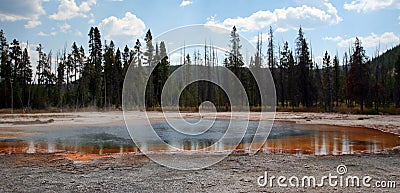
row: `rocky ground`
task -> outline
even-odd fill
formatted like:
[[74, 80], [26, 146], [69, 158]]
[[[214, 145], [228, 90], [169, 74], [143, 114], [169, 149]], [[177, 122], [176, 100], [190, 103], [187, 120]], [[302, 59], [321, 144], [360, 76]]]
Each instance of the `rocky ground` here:
[[[400, 152], [391, 152], [386, 154], [372, 155], [319, 156], [305, 155], [301, 156], [289, 155], [269, 155], [261, 153], [253, 156], [243, 155], [231, 155], [224, 160], [208, 168], [195, 171], [180, 171], [161, 166], [142, 155], [125, 154], [96, 159], [88, 162], [74, 162], [62, 156], [55, 154], [16, 154], [0, 156], [0, 192], [331, 192], [335, 191], [342, 192], [400, 192]], [[259, 177], [267, 171], [269, 176], [284, 176], [288, 178], [294, 176], [301, 178], [306, 175], [314, 175], [320, 183], [321, 176], [338, 175], [337, 166], [341, 164], [347, 165], [347, 173], [342, 176], [357, 176], [361, 178], [367, 175], [371, 177], [371, 187], [330, 187], [327, 180], [324, 187], [291, 187], [283, 188], [278, 186], [275, 180], [274, 187], [260, 187], [257, 182]], [[396, 181], [396, 188], [380, 188], [374, 187], [376, 181]]]

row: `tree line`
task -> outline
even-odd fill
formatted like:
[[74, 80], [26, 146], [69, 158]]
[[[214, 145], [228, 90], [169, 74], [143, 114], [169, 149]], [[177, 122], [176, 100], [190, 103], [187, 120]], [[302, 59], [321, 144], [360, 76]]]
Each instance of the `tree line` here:
[[[100, 31], [97, 27], [91, 27], [88, 34], [88, 49], [87, 55], [82, 45], [78, 46], [75, 41], [70, 48], [65, 47], [55, 53], [51, 51], [46, 53], [43, 46], [39, 44], [36, 49], [38, 56], [35, 75], [27, 48], [22, 49], [19, 41], [15, 39], [9, 44], [2, 29], [0, 33], [1, 70], [0, 95], [0, 108], [23, 109], [28, 111], [32, 109], [45, 109], [53, 107], [78, 109], [87, 107], [117, 109], [121, 108], [123, 82], [129, 66], [146, 70], [155, 67], [146, 86], [146, 108], [153, 109], [160, 106], [162, 88], [171, 73], [181, 65], [192, 65], [218, 68], [218, 55], [212, 45], [205, 45], [204, 50], [196, 50], [191, 54], [184, 53], [181, 64], [177, 66], [171, 66], [167, 54], [167, 49], [164, 42], [154, 42], [150, 29], [146, 33], [143, 44], [138, 38], [132, 49], [126, 46], [121, 50], [115, 46], [113, 41], [102, 41]], [[245, 89], [251, 106], [255, 109], [261, 105], [258, 87], [249, 69], [255, 70], [263, 68], [269, 68], [275, 83], [278, 108], [290, 110], [301, 108], [305, 109], [316, 108], [327, 112], [338, 111], [342, 107], [359, 108], [362, 113], [365, 108], [372, 110], [376, 113], [383, 109], [400, 107], [400, 47], [398, 46], [381, 55], [371, 58], [366, 55], [361, 41], [357, 38], [349, 51], [345, 52], [341, 61], [337, 53], [333, 56], [326, 51], [324, 55], [322, 64], [317, 64], [313, 59], [311, 45], [307, 40], [301, 26], [298, 32], [293, 51], [287, 41], [280, 45], [275, 45], [273, 30], [269, 29], [266, 52], [262, 49], [263, 39], [259, 37], [256, 45], [257, 51], [250, 58], [249, 64], [245, 65], [241, 49], [240, 37], [237, 30], [234, 26], [230, 34], [229, 49], [225, 54], [222, 64], [229, 69], [238, 77]], [[229, 110], [229, 100], [221, 88], [209, 82], [199, 81], [191, 84], [184, 89], [179, 101], [181, 107], [197, 108], [203, 101], [211, 101], [216, 105], [218, 110], [224, 111]]]
[[113, 41], [102, 43], [100, 31], [97, 27], [91, 27], [88, 35], [89, 39], [88, 44], [88, 55], [86, 55], [83, 46], [78, 46], [75, 41], [70, 48], [65, 48], [54, 53], [50, 50], [47, 54], [40, 43], [35, 50], [39, 53], [35, 75], [33, 72], [32, 65], [28, 53], [27, 48], [21, 49], [21, 43], [15, 39], [9, 44], [2, 29], [0, 33], [1, 45], [0, 49], [1, 55], [1, 64], [0, 101], [1, 99], [0, 108], [11, 108], [28, 110], [35, 109], [44, 109], [53, 107], [62, 108], [72, 108], [76, 109], [88, 107], [120, 109], [122, 101], [122, 88], [125, 75], [127, 70], [130, 65], [139, 66], [150, 64], [154, 61], [161, 60], [159, 67], [153, 72], [159, 76], [152, 79], [151, 88], [155, 89], [148, 93], [148, 106], [155, 105], [153, 97], [153, 93], [160, 93], [160, 87], [156, 80], [168, 78], [168, 67], [169, 63], [161, 59], [159, 55], [166, 55], [166, 48], [164, 42], [156, 43], [155, 48], [152, 41], [152, 35], [149, 29], [145, 38], [145, 48], [138, 39], [132, 49], [125, 46], [123, 50], [116, 48]]

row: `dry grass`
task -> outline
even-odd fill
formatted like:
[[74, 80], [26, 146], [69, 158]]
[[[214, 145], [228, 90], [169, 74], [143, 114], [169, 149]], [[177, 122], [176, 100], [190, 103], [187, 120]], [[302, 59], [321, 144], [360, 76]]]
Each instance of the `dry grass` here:
[[14, 110], [7, 108], [9, 109], [0, 109], [0, 114], [32, 114], [51, 113], [59, 113], [78, 112], [99, 112], [116, 111], [120, 111], [123, 109], [117, 108], [99, 108], [95, 107], [75, 108], [62, 108], [50, 107], [52, 108], [42, 109], [12, 109]]
[[[32, 109], [28, 110], [24, 109], [14, 109], [13, 111], [10, 109], [0, 109], [0, 114], [11, 114], [12, 111], [14, 115], [15, 114], [23, 114], [27, 113], [31, 114], [48, 113], [86, 112], [96, 112], [119, 111], [123, 110], [120, 108], [113, 108], [115, 107], [107, 108], [88, 107], [82, 108], [59, 108], [51, 107], [53, 108], [41, 109]], [[385, 108], [379, 108], [378, 114], [374, 108], [369, 108], [365, 107], [362, 113], [360, 106], [349, 107], [344, 103], [334, 108], [332, 112], [343, 114], [375, 114], [396, 115], [400, 115], [400, 108], [395, 108], [394, 106]], [[307, 108], [302, 106], [296, 107], [284, 107], [278, 106], [276, 109], [277, 112], [299, 112], [322, 113], [327, 112], [324, 108], [318, 107], [309, 107]], [[177, 108], [166, 108], [162, 109], [161, 107], [153, 107], [145, 109], [148, 111], [155, 111], [159, 112], [166, 111], [177, 111]], [[179, 112], [199, 112], [199, 107], [179, 107]], [[249, 108], [251, 112], [261, 112], [262, 107], [257, 106], [253, 106]], [[217, 107], [218, 112], [223, 112], [230, 111], [230, 108], [227, 110], [225, 106]]]

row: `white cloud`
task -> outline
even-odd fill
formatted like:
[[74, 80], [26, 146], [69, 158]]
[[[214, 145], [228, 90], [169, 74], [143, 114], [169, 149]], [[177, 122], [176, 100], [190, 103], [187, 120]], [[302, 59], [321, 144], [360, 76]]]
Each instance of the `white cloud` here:
[[39, 19], [40, 16], [46, 13], [42, 6], [42, 0], [22, 0], [18, 1], [12, 0], [1, 0], [0, 3], [0, 21], [8, 21], [12, 22], [24, 20], [28, 21], [26, 25], [25, 23], [25, 28], [32, 28], [36, 27], [41, 24], [40, 20]]
[[81, 32], [77, 30], [76, 30], [75, 34], [76, 36], [83, 37], [83, 36], [82, 32]]
[[4, 22], [5, 21], [10, 21], [12, 22], [21, 20], [25, 20], [28, 18], [20, 15], [8, 14], [0, 13], [0, 21]]
[[207, 27], [212, 31], [217, 32], [215, 33], [225, 34], [229, 35], [230, 33], [230, 31], [226, 29], [226, 26], [225, 26], [215, 19], [216, 17], [217, 16], [212, 16], [208, 18], [207, 17], [207, 21], [205, 25]]
[[95, 22], [94, 15], [92, 12], [90, 15], [90, 20], [89, 18], [88, 24], [94, 24]]
[[109, 39], [132, 42], [136, 40], [136, 39], [144, 34], [146, 27], [145, 23], [139, 18], [135, 15], [130, 12], [126, 12], [124, 17], [122, 18], [118, 18], [114, 16], [109, 17], [102, 20], [102, 22], [98, 25], [100, 29], [104, 35], [105, 39]]
[[82, 3], [78, 6], [75, 1], [76, 0], [61, 0], [60, 4], [59, 4], [57, 13], [55, 13], [49, 16], [50, 19], [57, 20], [65, 20], [72, 19], [77, 17], [81, 17], [85, 18], [87, 17], [86, 13], [90, 11], [92, 6], [96, 4], [96, 0], [90, 0], [82, 1]]
[[[385, 44], [394, 43], [398, 44], [400, 41], [400, 35], [397, 35], [393, 32], [385, 32], [384, 34], [378, 35], [374, 33], [371, 33], [370, 35], [362, 37], [358, 37], [362, 43], [363, 46], [367, 48], [380, 46], [378, 45], [381, 44]], [[326, 40], [335, 41], [339, 47], [348, 47], [354, 44], [356, 37], [345, 39], [342, 38], [338, 36], [336, 37], [326, 37], [322, 39]]]
[[192, 4], [194, 2], [187, 0], [183, 0], [180, 5], [180, 7], [185, 7]]
[[88, 22], [88, 24], [94, 24], [95, 22], [95, 20], [94, 19], [90, 19]]
[[39, 20], [31, 20], [27, 22], [28, 23], [23, 26], [26, 28], [34, 28], [40, 25], [41, 25], [41, 21]]
[[305, 5], [298, 7], [291, 7], [279, 9], [276, 9], [272, 11], [266, 10], [262, 10], [254, 13], [247, 17], [228, 18], [223, 21], [224, 22], [216, 23], [214, 18], [207, 21], [207, 24], [217, 24], [222, 25], [229, 28], [236, 26], [242, 31], [255, 31], [263, 29], [270, 25], [275, 24], [277, 29], [279, 29], [278, 33], [286, 31], [290, 29], [298, 29], [299, 25], [306, 29], [313, 29], [320, 26], [327, 25], [332, 25], [340, 23], [342, 19], [338, 14], [337, 9], [329, 2], [326, 0], [318, 7]]
[[245, 31], [254, 31], [262, 29], [271, 24], [277, 20], [275, 13], [268, 11], [259, 11], [255, 13], [254, 13], [248, 17], [244, 18], [240, 17], [236, 18], [228, 18], [223, 21], [223, 25], [228, 27], [229, 28], [236, 26], [241, 29]]
[[37, 35], [45, 37], [50, 35], [45, 33], [41, 31], [37, 34]]
[[382, 9], [391, 8], [400, 9], [400, 1], [398, 0], [354, 0], [350, 3], [345, 3], [343, 7], [347, 10], [356, 10], [357, 12], [361, 12], [361, 11], [365, 12], [378, 10]]
[[176, 52], [172, 53], [169, 57], [169, 60], [171, 64], [176, 65], [180, 65], [182, 62], [182, 54]]
[[289, 30], [287, 28], [283, 28], [279, 27], [275, 30], [278, 32], [285, 32]]
[[70, 30], [71, 26], [69, 24], [65, 23], [60, 26], [60, 31], [64, 33], [66, 33]]
[[41, 31], [36, 35], [44, 37], [52, 36], [55, 36], [57, 33], [53, 31], [54, 32], [50, 32], [50, 34], [48, 34], [42, 31]]
[[334, 37], [324, 37], [323, 40], [330, 41], [338, 41], [342, 40], [342, 37], [338, 36]]

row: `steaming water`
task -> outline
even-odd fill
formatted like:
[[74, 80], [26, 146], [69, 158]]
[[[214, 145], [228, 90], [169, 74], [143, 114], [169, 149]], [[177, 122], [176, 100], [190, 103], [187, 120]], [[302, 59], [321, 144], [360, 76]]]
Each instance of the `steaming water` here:
[[[301, 154], [332, 155], [366, 153], [377, 153], [400, 145], [400, 138], [395, 135], [371, 129], [361, 128], [341, 127], [321, 125], [300, 125], [288, 123], [277, 123], [275, 122], [267, 141], [263, 145], [261, 151], [268, 153], [284, 153]], [[131, 152], [139, 152], [139, 150], [133, 142], [125, 126], [98, 126], [94, 127], [64, 128], [49, 130], [42, 130], [28, 137], [14, 139], [8, 139], [0, 140], [0, 153], [34, 153], [45, 152], [50, 153], [62, 151], [70, 151], [91, 154], [120, 153]], [[203, 133], [198, 135], [187, 135], [177, 132], [165, 123], [157, 123], [153, 124], [154, 129], [163, 141], [175, 147], [188, 151], [200, 151], [216, 142], [217, 144], [215, 151], [221, 151], [231, 148], [232, 144], [228, 140], [218, 141], [224, 134], [229, 124], [229, 121], [217, 120], [210, 129]], [[257, 122], [250, 121], [246, 133], [241, 142], [236, 148], [239, 151], [248, 151], [257, 127]], [[162, 152], [171, 150], [163, 144], [153, 143], [151, 138], [145, 140], [149, 142], [143, 146], [141, 151]], [[242, 137], [234, 134], [229, 137], [240, 139]], [[198, 120], [191, 120], [190, 121], [195, 122]]]

